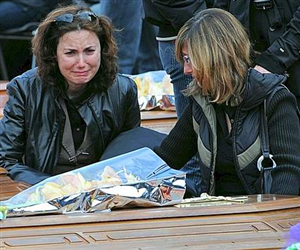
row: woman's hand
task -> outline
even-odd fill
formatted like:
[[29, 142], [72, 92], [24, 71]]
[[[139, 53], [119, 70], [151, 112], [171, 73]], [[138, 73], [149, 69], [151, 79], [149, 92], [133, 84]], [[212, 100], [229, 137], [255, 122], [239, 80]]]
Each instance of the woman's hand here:
[[257, 64], [254, 68], [254, 69], [263, 74], [266, 73], [271, 73], [271, 72], [264, 68], [258, 65]]

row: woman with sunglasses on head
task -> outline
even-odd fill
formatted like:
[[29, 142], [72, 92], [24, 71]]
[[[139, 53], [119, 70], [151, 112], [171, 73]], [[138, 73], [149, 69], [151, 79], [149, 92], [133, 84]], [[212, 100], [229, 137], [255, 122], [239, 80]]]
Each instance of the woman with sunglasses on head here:
[[35, 184], [50, 176], [69, 171], [98, 161], [109, 143], [122, 132], [140, 126], [140, 114], [135, 83], [130, 79], [117, 73], [117, 49], [115, 41], [112, 35], [113, 29], [109, 21], [103, 17], [98, 17], [87, 8], [75, 6], [68, 6], [53, 10], [39, 26], [38, 31], [32, 41], [33, 53], [36, 58], [38, 68], [28, 71], [12, 80], [7, 86], [7, 91], [9, 98], [4, 109], [4, 115], [0, 123], [0, 166], [7, 169], [11, 178], [31, 184]]
[[[247, 34], [237, 19], [227, 12], [219, 9], [208, 9], [198, 13], [185, 24], [179, 32], [176, 42], [176, 56], [178, 60], [184, 63], [184, 72], [193, 76], [194, 80], [189, 86], [185, 94], [190, 97], [190, 103], [169, 135], [155, 151], [173, 168], [179, 169], [198, 151], [200, 156], [200, 166], [202, 179], [201, 186], [202, 192], [218, 195], [236, 195], [261, 193], [266, 191], [275, 194], [298, 195], [300, 186], [300, 139], [299, 135], [300, 125], [296, 101], [295, 97], [282, 85], [286, 79], [284, 75], [263, 74], [250, 67], [250, 57], [251, 47]], [[262, 156], [262, 148], [266, 150], [267, 141], [265, 137], [269, 140], [269, 151], [263, 151], [266, 158], [263, 165], [268, 176], [261, 173], [259, 169]], [[271, 178], [263, 183], [262, 181], [266, 176]], [[262, 117], [267, 119], [266, 123], [261, 122]], [[266, 153], [270, 151], [273, 157]], [[265, 127], [269, 128], [263, 131]]]

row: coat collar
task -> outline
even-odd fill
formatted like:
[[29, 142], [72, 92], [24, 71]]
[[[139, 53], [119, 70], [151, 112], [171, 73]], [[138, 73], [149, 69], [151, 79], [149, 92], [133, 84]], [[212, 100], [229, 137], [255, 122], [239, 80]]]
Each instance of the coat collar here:
[[243, 96], [243, 100], [241, 105], [243, 109], [244, 110], [248, 110], [253, 108], [261, 104], [266, 97], [279, 85], [285, 82], [287, 78], [287, 77], [283, 75], [273, 74], [272, 73], [264, 74], [261, 73], [252, 68], [248, 69], [248, 73], [245, 85], [245, 91]]

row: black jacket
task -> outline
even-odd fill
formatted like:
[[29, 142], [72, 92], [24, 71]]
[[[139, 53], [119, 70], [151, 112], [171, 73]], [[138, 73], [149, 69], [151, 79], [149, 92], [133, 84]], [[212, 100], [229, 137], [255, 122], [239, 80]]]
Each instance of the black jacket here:
[[[9, 98], [4, 109], [4, 115], [0, 123], [0, 167], [4, 167], [8, 170], [10, 177], [18, 181], [24, 181], [28, 183], [36, 183], [44, 179], [51, 174], [53, 169], [56, 165], [60, 154], [61, 144], [65, 121], [65, 115], [58, 101], [60, 90], [51, 86], [44, 86], [34, 70], [27, 71], [27, 72], [13, 79], [7, 86], [7, 91]], [[99, 160], [107, 146], [114, 138], [122, 132], [129, 130], [140, 125], [140, 113], [137, 96], [137, 88], [134, 82], [126, 76], [118, 75], [113, 85], [105, 92], [92, 94], [80, 107], [88, 126], [93, 127], [101, 136], [101, 138], [92, 138], [98, 153]]]
[[[233, 158], [232, 166], [237, 173], [244, 187], [248, 194], [254, 194], [261, 193], [261, 184], [260, 173], [256, 166], [257, 160], [261, 155], [260, 132], [260, 108], [265, 98], [270, 98], [268, 106], [268, 126], [269, 132], [270, 150], [277, 164], [276, 168], [272, 170], [273, 184], [271, 192], [278, 194], [288, 194], [297, 195], [300, 187], [300, 124], [297, 111], [295, 97], [285, 88], [278, 85], [284, 81], [284, 76], [269, 74], [262, 74], [252, 69], [249, 72], [244, 98], [241, 104], [237, 108], [232, 129], [231, 131], [233, 140], [232, 152]], [[217, 134], [216, 115], [214, 107], [206, 98], [200, 95], [192, 96], [192, 102], [187, 107], [172, 131], [162, 143], [161, 147], [155, 148], [155, 150], [171, 167], [179, 169], [198, 151], [200, 156], [201, 182], [201, 188], [202, 192], [214, 193], [214, 173], [216, 168], [217, 146]], [[275, 94], [271, 93], [276, 90]]]
[[272, 0], [273, 4], [273, 8], [268, 8], [264, 10], [256, 8], [253, 0], [216, 0], [215, 7], [222, 8], [232, 13], [246, 27], [250, 34], [255, 49], [262, 53], [255, 58], [255, 63], [274, 73], [282, 74], [287, 72], [290, 76], [288, 80], [287, 85], [292, 92], [299, 98], [300, 96], [300, 33], [300, 0]]
[[176, 37], [177, 34], [182, 25], [198, 11], [206, 8], [206, 4], [204, 0], [171, 0], [167, 1], [163, 0], [143, 0], [144, 10], [144, 19], [150, 23], [159, 27], [159, 32], [157, 36], [162, 40], [165, 38]]

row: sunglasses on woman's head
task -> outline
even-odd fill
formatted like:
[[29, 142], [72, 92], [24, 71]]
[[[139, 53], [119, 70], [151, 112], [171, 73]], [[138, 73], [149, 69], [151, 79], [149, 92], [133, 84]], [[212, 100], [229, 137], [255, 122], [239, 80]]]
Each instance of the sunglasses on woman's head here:
[[78, 13], [74, 15], [75, 14], [68, 13], [61, 15], [55, 18], [53, 21], [54, 22], [58, 24], [61, 23], [71, 23], [74, 21], [74, 17], [76, 17], [80, 19], [80, 20], [84, 20], [89, 21], [91, 22], [96, 20], [97, 19], [97, 15], [95, 13], [88, 11], [79, 11]]

